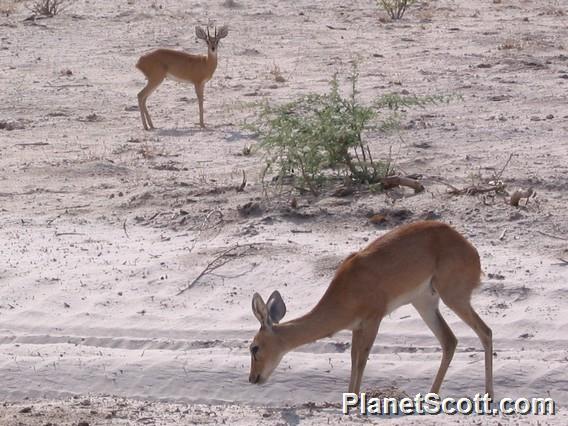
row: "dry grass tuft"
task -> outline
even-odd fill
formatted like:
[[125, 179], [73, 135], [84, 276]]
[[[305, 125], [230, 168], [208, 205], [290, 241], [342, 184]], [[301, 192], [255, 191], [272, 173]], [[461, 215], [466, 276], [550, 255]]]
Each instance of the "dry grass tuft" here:
[[276, 82], [281, 83], [286, 82], [286, 79], [282, 74], [280, 67], [276, 64], [274, 63], [272, 68], [270, 71], [270, 73], [273, 78]]
[[29, 9], [36, 15], [50, 17], [55, 16], [65, 9], [65, 8], [70, 2], [70, 0], [36, 0]]
[[522, 50], [524, 47], [522, 41], [509, 38], [499, 45], [498, 48], [500, 50]]

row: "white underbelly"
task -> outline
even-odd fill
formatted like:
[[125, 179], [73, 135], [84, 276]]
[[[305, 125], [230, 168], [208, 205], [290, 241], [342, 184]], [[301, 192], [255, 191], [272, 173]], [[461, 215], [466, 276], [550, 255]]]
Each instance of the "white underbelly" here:
[[166, 78], [169, 80], [171, 80], [182, 83], [188, 84], [192, 84], [194, 83], [190, 80], [188, 80], [180, 78], [168, 73], [167, 75], [166, 73]]
[[398, 308], [404, 305], [411, 303], [422, 296], [427, 292], [432, 292], [431, 281], [433, 277], [429, 277], [429, 278], [420, 284], [412, 291], [408, 293], [402, 295], [390, 301], [387, 305], [387, 315], [391, 313]]
[[[182, 83], [189, 84], [193, 85], [194, 83], [193, 81], [180, 78], [173, 75], [173, 74], [168, 73], [167, 72], [166, 77], [168, 80], [176, 81]], [[204, 83], [205, 83], [210, 80], [208, 79], [203, 82]]]

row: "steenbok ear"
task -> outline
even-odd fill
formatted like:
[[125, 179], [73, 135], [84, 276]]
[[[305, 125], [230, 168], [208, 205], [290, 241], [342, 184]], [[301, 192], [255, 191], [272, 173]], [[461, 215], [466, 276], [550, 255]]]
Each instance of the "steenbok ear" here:
[[217, 40], [224, 38], [228, 35], [228, 27], [226, 24], [218, 29], [217, 34], [216, 36]]
[[269, 317], [272, 322], [277, 324], [285, 316], [286, 312], [286, 306], [279, 292], [276, 289], [271, 295], [268, 300], [266, 305]]
[[271, 321], [268, 314], [268, 310], [266, 305], [262, 298], [258, 293], [254, 293], [252, 301], [252, 309], [255, 316], [261, 324], [261, 326], [264, 326], [270, 329], [271, 325]]
[[207, 33], [201, 27], [197, 26], [196, 29], [196, 36], [199, 40], [200, 39], [207, 41]]

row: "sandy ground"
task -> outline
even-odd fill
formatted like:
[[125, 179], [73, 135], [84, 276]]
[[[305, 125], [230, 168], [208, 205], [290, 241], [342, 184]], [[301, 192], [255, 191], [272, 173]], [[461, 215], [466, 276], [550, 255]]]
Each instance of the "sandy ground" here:
[[[249, 306], [255, 290], [265, 297], [278, 288], [287, 302], [289, 319], [306, 312], [320, 298], [341, 259], [397, 224], [432, 217], [452, 224], [478, 247], [486, 276], [473, 304], [494, 332], [496, 397], [554, 397], [561, 409], [556, 418], [492, 418], [493, 423], [567, 422], [562, 409], [568, 402], [568, 266], [558, 258], [568, 259], [566, 196], [568, 185], [568, 85], [567, 7], [562, 1], [428, 1], [414, 5], [400, 23], [383, 22], [374, 1], [269, 1], [237, 1], [237, 7], [225, 7], [222, 1], [80, 1], [55, 18], [23, 22], [30, 13], [21, 5], [0, 20], [0, 385], [1, 424], [189, 424], [193, 423], [280, 424], [362, 423], [365, 419], [344, 416], [324, 403], [337, 403], [346, 389], [350, 367], [349, 334], [343, 332], [288, 354], [266, 386], [248, 385], [249, 343], [258, 326]], [[339, 197], [301, 198], [295, 211], [286, 198], [265, 197], [259, 177], [263, 162], [261, 154], [242, 155], [243, 149], [257, 142], [242, 126], [262, 100], [278, 103], [312, 91], [324, 91], [333, 72], [347, 74], [354, 58], [358, 61], [363, 102], [387, 92], [460, 95], [463, 100], [408, 112], [401, 135], [367, 134], [376, 157], [392, 152], [400, 171], [421, 175], [427, 192], [416, 195], [404, 190]], [[228, 23], [231, 34], [221, 42], [218, 71], [206, 88], [205, 117], [208, 129], [199, 130], [194, 88], [175, 82], [165, 82], [148, 102], [157, 131], [143, 132], [135, 98], [145, 79], [133, 66], [141, 54], [159, 46], [205, 52], [193, 34], [195, 24]], [[405, 306], [383, 321], [364, 376], [364, 388], [396, 387], [411, 395], [428, 389], [441, 357], [438, 344], [413, 309]], [[483, 352], [473, 332], [444, 307], [444, 314], [460, 342], [442, 390], [442, 396], [472, 395], [483, 390]], [[461, 188], [499, 173], [512, 153], [501, 177], [508, 189], [533, 187], [538, 196], [518, 209], [507, 204], [504, 197], [448, 195], [440, 179]], [[238, 243], [242, 247], [232, 261], [177, 296], [219, 252]], [[409, 418], [394, 423], [480, 422], [466, 417]], [[377, 227], [367, 219], [377, 211], [390, 214], [386, 226]], [[249, 182], [243, 192], [236, 193], [244, 170]], [[274, 81], [277, 68], [286, 81]]]

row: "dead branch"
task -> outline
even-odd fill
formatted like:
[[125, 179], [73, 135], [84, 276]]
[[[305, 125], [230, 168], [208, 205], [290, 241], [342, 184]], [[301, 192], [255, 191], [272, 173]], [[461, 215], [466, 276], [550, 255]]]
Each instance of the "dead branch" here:
[[85, 204], [83, 205], [66, 206], [62, 207], [56, 207], [56, 210], [64, 210], [79, 209], [88, 207], [92, 204]]
[[217, 214], [219, 216], [219, 220], [212, 226], [211, 225], [208, 229], [212, 228], [222, 223], [224, 219], [223, 218], [223, 214], [221, 210], [219, 209], [214, 209], [207, 214], [198, 229], [197, 234], [189, 251], [192, 251], [196, 244], [204, 229], [206, 229], [206, 225], [213, 214]]
[[424, 191], [424, 186], [417, 180], [409, 177], [395, 176], [390, 176], [379, 179], [385, 189], [389, 189], [394, 187], [403, 186], [409, 187], [414, 189], [415, 193], [419, 193]]
[[441, 184], [445, 185], [451, 189], [452, 190], [447, 192], [451, 193], [458, 192], [462, 191], [458, 188], [440, 179], [431, 179], [435, 182], [441, 183]]
[[484, 187], [476, 185], [472, 185], [461, 189], [457, 188], [453, 189], [447, 192], [453, 195], [474, 195], [483, 194], [491, 192], [501, 192], [505, 190], [505, 185], [501, 183], [497, 183], [497, 184]]
[[344, 31], [348, 29], [345, 27], [337, 27], [330, 25], [326, 25], [327, 28], [333, 30], [342, 30]]
[[544, 232], [539, 230], [540, 231], [536, 231], [542, 235], [547, 236], [551, 238], [567, 241], [568, 239], [568, 238], [562, 237], [555, 235]]
[[20, 146], [24, 147], [31, 146], [45, 146], [50, 144], [46, 142], [33, 142], [31, 143], [16, 143], [15, 146]]
[[238, 273], [231, 275], [218, 274], [213, 272], [212, 271], [209, 275], [221, 278], [230, 279], [238, 278], [243, 276], [249, 273], [257, 267], [259, 265], [256, 263], [251, 263], [248, 269]]
[[495, 181], [500, 181], [502, 176], [502, 175], [509, 164], [514, 155], [515, 154], [511, 153], [508, 158], [506, 162], [502, 168], [495, 176]]
[[558, 265], [564, 266], [568, 266], [568, 260], [559, 257], [558, 260], [562, 262]]
[[60, 236], [73, 235], [85, 235], [84, 233], [74, 232], [55, 232], [54, 235], [58, 237]]
[[212, 260], [205, 267], [196, 278], [195, 278], [185, 287], [178, 291], [177, 296], [182, 294], [191, 288], [204, 276], [209, 274], [225, 265], [235, 259], [239, 254], [235, 253], [236, 250], [240, 248], [246, 248], [240, 255], [243, 255], [255, 246], [255, 244], [249, 244], [245, 246], [241, 246], [237, 244], [226, 249], [219, 254]]
[[518, 207], [521, 199], [526, 198], [528, 203], [530, 197], [534, 194], [535, 194], [534, 189], [530, 188], [527, 190], [517, 190], [511, 195], [510, 200], [510, 204], [513, 206]]
[[47, 222], [46, 221], [47, 225], [51, 225], [54, 221], [62, 216], [62, 214], [58, 214], [58, 215], [51, 219], [50, 218]]

